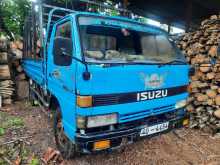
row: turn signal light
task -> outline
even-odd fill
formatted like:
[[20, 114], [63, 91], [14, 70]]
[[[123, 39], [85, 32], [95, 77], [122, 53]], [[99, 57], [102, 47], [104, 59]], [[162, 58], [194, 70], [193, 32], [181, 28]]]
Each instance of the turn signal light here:
[[188, 126], [189, 124], [189, 119], [184, 119], [183, 122], [183, 126]]
[[93, 149], [96, 150], [101, 150], [105, 149], [110, 148], [110, 140], [104, 140], [95, 142], [94, 143]]
[[84, 108], [93, 106], [92, 105], [92, 96], [77, 96], [77, 104], [78, 106]]

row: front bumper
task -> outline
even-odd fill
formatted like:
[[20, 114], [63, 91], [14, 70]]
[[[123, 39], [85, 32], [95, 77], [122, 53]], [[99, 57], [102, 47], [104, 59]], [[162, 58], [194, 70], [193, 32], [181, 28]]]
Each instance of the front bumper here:
[[[111, 150], [119, 148], [125, 145], [130, 144], [140, 139], [149, 137], [148, 138], [159, 135], [160, 134], [166, 133], [174, 129], [183, 127], [183, 121], [190, 118], [189, 117], [186, 113], [185, 115], [177, 117], [170, 119], [154, 120], [157, 122], [152, 122], [152, 117], [149, 117], [144, 119], [143, 118], [141, 122], [139, 121], [134, 121], [131, 123], [136, 123], [136, 125], [128, 128], [121, 126], [113, 131], [108, 131], [96, 133], [85, 134], [83, 135], [79, 133], [76, 136], [76, 142], [77, 150], [82, 153], [88, 153], [97, 152], [97, 150], [94, 150], [93, 147], [94, 143], [98, 141], [105, 140], [110, 140], [110, 147], [104, 150]], [[169, 122], [169, 126], [168, 129], [162, 132], [156, 133], [151, 135], [143, 136], [145, 137], [140, 137], [140, 132], [142, 128], [147, 125], [150, 126], [162, 123], [164, 122]], [[132, 125], [129, 123], [125, 123], [122, 125], [126, 126], [127, 125]]]

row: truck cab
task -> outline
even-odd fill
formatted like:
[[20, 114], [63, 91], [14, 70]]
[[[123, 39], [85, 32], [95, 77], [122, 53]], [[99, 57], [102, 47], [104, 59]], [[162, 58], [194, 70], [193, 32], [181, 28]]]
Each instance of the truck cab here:
[[183, 55], [177, 48], [173, 41], [164, 30], [150, 25], [144, 24], [134, 20], [122, 17], [108, 16], [92, 13], [74, 11], [53, 23], [51, 29], [46, 31], [45, 40], [43, 46], [44, 57], [40, 59], [32, 59], [25, 57], [23, 60], [23, 66], [26, 73], [30, 80], [30, 89], [31, 97], [38, 100], [46, 107], [54, 112], [54, 129], [57, 146], [65, 158], [69, 158], [77, 152], [86, 153], [90, 153], [105, 150], [112, 150], [134, 142], [142, 138], [155, 136], [183, 126], [188, 124], [188, 116], [185, 109], [187, 96], [188, 98], [187, 87], [189, 80], [189, 68]]

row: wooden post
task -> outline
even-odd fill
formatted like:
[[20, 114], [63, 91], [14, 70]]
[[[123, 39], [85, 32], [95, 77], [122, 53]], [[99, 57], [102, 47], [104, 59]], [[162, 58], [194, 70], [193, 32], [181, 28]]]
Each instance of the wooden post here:
[[168, 34], [170, 34], [171, 30], [171, 22], [169, 21], [167, 25], [168, 25]]
[[186, 19], [185, 17], [186, 23], [186, 32], [188, 32], [189, 31], [192, 19], [192, 12], [193, 8], [192, 1], [191, 0], [187, 0], [186, 4], [187, 2], [187, 7], [185, 11], [186, 11], [185, 16], [186, 14]]
[[[122, 8], [123, 7], [125, 9], [127, 9], [128, 5], [128, 0], [123, 0]], [[124, 11], [120, 13], [124, 16], [125, 16], [128, 14]]]
[[126, 10], [127, 8], [129, 3], [128, 0], [123, 0], [123, 6]]

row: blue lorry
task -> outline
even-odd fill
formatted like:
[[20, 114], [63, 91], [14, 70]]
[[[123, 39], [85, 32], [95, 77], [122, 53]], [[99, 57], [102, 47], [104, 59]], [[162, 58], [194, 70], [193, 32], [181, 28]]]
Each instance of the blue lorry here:
[[[64, 158], [69, 158], [79, 153], [91, 153], [106, 150], [116, 149], [125, 145], [146, 137], [151, 137], [178, 128], [188, 125], [189, 122], [187, 113], [185, 109], [187, 96], [187, 86], [189, 82], [189, 68], [184, 57], [165, 31], [153, 26], [141, 23], [132, 19], [118, 16], [107, 16], [95, 13], [78, 11], [43, 4], [33, 11], [38, 14], [33, 14], [26, 19], [24, 31], [24, 57], [22, 61], [24, 69], [29, 79], [30, 99], [32, 102], [36, 100], [45, 107], [53, 112], [54, 119], [54, 133], [57, 146]], [[43, 9], [48, 12], [39, 12]]]

